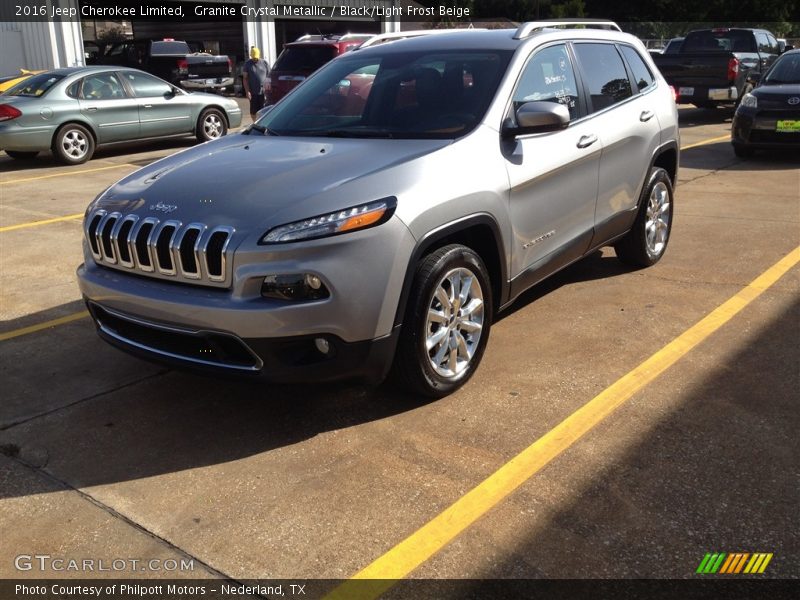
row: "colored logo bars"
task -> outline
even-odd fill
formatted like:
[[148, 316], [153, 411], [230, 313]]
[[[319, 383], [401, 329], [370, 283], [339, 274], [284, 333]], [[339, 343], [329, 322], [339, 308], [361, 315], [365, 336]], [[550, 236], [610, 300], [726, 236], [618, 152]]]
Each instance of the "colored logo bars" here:
[[762, 574], [773, 557], [773, 553], [706, 553], [703, 559], [696, 570], [696, 574]]

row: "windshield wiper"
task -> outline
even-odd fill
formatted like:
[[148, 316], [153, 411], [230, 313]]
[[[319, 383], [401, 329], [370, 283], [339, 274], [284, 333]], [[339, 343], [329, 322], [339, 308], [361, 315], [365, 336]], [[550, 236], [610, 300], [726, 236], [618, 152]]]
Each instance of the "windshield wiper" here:
[[241, 133], [249, 135], [251, 131], [257, 131], [263, 135], [278, 136], [279, 134], [275, 131], [267, 127], [253, 123], [245, 130]]
[[384, 130], [369, 129], [365, 130], [355, 129], [335, 129], [317, 133], [316, 135], [323, 137], [354, 138], [380, 138], [391, 139], [395, 137], [391, 132]]

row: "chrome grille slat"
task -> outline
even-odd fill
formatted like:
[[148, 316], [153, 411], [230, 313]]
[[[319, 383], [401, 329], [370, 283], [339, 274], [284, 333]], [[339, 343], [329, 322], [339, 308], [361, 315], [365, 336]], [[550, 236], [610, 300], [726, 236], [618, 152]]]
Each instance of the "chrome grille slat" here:
[[[233, 229], [229, 227], [216, 227], [209, 232], [206, 240], [201, 249], [201, 253], [204, 260], [205, 272], [210, 281], [224, 281], [226, 272], [226, 253], [228, 245], [232, 237]], [[209, 249], [210, 242], [215, 238], [216, 234], [227, 234], [221, 245], [219, 252], [214, 248]], [[209, 262], [209, 250], [212, 254], [211, 259], [215, 262], [219, 260], [219, 270], [220, 276], [215, 274], [217, 270], [215, 268], [213, 274]], [[219, 253], [219, 258], [216, 257]]]
[[[154, 234], [157, 230], [157, 235], [151, 235], [152, 243], [151, 247], [152, 251], [151, 254], [154, 256], [159, 273], [167, 275], [177, 275], [176, 263], [174, 262], [172, 250], [175, 239], [182, 224], [179, 221], [171, 220], [165, 222], [159, 227], [154, 229]], [[171, 265], [167, 268], [162, 262], [161, 255], [163, 253], [168, 257]], [[169, 233], [168, 239], [162, 240], [165, 233]]]
[[88, 242], [90, 251], [96, 263], [153, 277], [182, 280], [190, 283], [220, 287], [230, 282], [228, 251], [235, 229], [228, 226], [210, 227], [203, 223], [193, 222], [185, 225], [179, 220], [162, 221], [156, 217], [142, 217], [134, 214], [125, 215], [119, 212], [110, 212], [100, 209], [88, 215], [84, 223], [84, 234]]
[[[174, 265], [178, 265], [183, 276], [190, 279], [199, 279], [202, 277], [200, 256], [199, 251], [199, 245], [203, 236], [206, 226], [200, 223], [190, 223], [180, 231], [179, 237], [177, 235], [172, 249]], [[190, 252], [194, 258], [194, 269], [189, 269], [184, 260], [184, 252]], [[198, 233], [194, 243], [191, 243], [191, 238], [189, 234], [196, 231]], [[190, 243], [192, 248], [183, 246]]]
[[[134, 260], [130, 245], [130, 236], [139, 218], [137, 215], [128, 215], [118, 220], [111, 234], [112, 242], [117, 258], [118, 263], [122, 266], [130, 268], [134, 267]], [[126, 223], [132, 223], [131, 228], [123, 241], [119, 241], [119, 235]], [[121, 246], [126, 249], [130, 260], [123, 259], [123, 253], [121, 250]]]
[[[117, 264], [117, 257], [113, 242], [113, 231], [115, 226], [120, 219], [121, 214], [116, 211], [105, 216], [100, 222], [97, 229], [97, 237], [99, 246], [99, 250], [103, 261], [109, 264]], [[106, 233], [108, 233], [108, 243], [106, 243]]]

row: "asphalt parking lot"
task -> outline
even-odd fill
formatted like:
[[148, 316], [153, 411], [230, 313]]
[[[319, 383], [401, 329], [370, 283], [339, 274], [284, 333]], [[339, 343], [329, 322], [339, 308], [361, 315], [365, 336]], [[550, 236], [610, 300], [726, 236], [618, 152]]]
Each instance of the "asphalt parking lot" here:
[[[436, 402], [409, 397], [389, 386], [283, 386], [206, 379], [142, 362], [101, 343], [84, 312], [73, 273], [81, 260], [81, 216], [88, 202], [108, 185], [141, 166], [193, 144], [182, 140], [97, 151], [95, 159], [78, 167], [59, 166], [48, 155], [24, 164], [0, 154], [0, 370], [3, 386], [0, 408], [0, 578], [80, 577], [193, 577], [345, 580], [370, 565], [370, 574], [390, 578], [692, 578], [706, 552], [773, 553], [763, 577], [800, 578], [800, 437], [800, 267], [800, 157], [774, 154], [743, 160], [735, 157], [729, 142], [730, 112], [681, 108], [682, 153], [672, 238], [665, 258], [651, 270], [624, 268], [606, 248], [529, 292], [495, 323], [482, 367], [465, 389]], [[19, 554], [102, 560], [128, 559], [193, 560], [194, 569], [73, 572], [51, 568], [19, 570]]]

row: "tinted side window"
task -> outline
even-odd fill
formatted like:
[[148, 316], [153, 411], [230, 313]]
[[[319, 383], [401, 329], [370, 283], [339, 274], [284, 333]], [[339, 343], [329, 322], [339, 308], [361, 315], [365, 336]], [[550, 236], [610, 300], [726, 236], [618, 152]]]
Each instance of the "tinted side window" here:
[[637, 51], [633, 48], [629, 46], [620, 46], [620, 49], [633, 73], [634, 79], [636, 81], [639, 91], [643, 91], [649, 87], [654, 83], [654, 77], [645, 63]]
[[167, 93], [171, 91], [172, 87], [167, 83], [157, 78], [145, 73], [135, 72], [123, 72], [123, 76], [132, 88], [136, 97], [162, 97]]
[[592, 113], [601, 110], [632, 96], [630, 81], [621, 58], [615, 47], [610, 44], [600, 44], [588, 43], [575, 45], [576, 54], [590, 95]]
[[775, 54], [779, 54], [780, 52], [779, 46], [777, 41], [772, 35], [768, 34], [767, 33], [767, 37], [769, 42], [770, 48], [770, 52]]
[[117, 77], [111, 72], [88, 76], [82, 80], [80, 95], [80, 99], [95, 100], [101, 100], [120, 99], [126, 96], [123, 88]]
[[564, 45], [556, 45], [537, 52], [530, 60], [524, 70], [513, 97], [513, 107], [514, 111], [526, 102], [535, 101], [544, 101], [561, 103], [568, 108], [571, 121], [578, 117], [578, 100], [577, 87], [573, 67], [568, 53]]
[[762, 53], [771, 53], [771, 47], [768, 39], [766, 34], [761, 33], [757, 33], [756, 38], [758, 46], [758, 51]]

